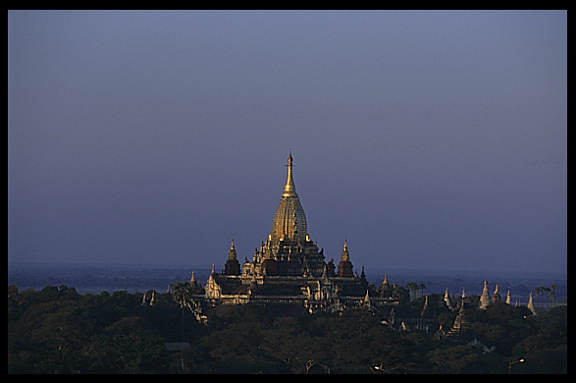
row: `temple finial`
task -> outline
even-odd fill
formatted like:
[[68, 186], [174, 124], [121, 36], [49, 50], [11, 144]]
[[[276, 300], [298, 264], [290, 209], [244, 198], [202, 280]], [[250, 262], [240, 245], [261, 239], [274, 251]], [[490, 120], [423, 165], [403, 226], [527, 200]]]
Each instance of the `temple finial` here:
[[344, 245], [341, 258], [342, 261], [350, 261], [349, 250], [348, 252], [347, 244], [347, 240], [345, 239]]
[[288, 159], [288, 169], [287, 180], [284, 188], [284, 192], [281, 197], [296, 197], [298, 196], [296, 192], [295, 191], [295, 187], [292, 174], [293, 160], [291, 151], [291, 147]]

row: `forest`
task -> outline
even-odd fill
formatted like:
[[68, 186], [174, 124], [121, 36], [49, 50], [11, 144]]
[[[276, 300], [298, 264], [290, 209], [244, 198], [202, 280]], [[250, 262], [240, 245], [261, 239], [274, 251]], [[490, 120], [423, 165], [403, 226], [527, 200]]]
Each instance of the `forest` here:
[[[79, 294], [74, 288], [49, 286], [39, 290], [25, 290], [8, 296], [8, 373], [13, 374], [183, 374], [265, 373], [298, 374], [404, 374], [493, 373], [498, 374], [567, 373], [567, 306], [558, 306], [534, 315], [523, 306], [517, 308], [498, 301], [484, 310], [472, 310], [469, 315], [473, 332], [481, 345], [470, 345], [448, 339], [437, 339], [438, 328], [450, 328], [457, 314], [439, 305], [433, 306], [432, 319], [428, 331], [394, 328], [385, 324], [383, 311], [352, 308], [336, 313], [307, 314], [301, 306], [271, 305], [218, 306], [204, 309], [206, 320], [200, 321], [172, 294], [155, 293], [153, 306], [143, 298], [143, 293], [129, 293], [125, 291]], [[419, 316], [424, 302], [422, 298], [396, 308], [402, 316]], [[175, 351], [165, 344], [190, 344]], [[441, 298], [431, 294], [429, 301], [434, 302]]]

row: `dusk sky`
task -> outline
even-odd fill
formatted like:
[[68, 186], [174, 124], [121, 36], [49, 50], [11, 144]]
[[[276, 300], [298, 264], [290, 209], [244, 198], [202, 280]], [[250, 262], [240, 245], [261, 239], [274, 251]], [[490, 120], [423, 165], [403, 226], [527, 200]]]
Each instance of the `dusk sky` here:
[[233, 237], [241, 264], [267, 238], [286, 178], [286, 160], [292, 147], [295, 185], [308, 220], [308, 233], [328, 257], [339, 261], [345, 237], [354, 267], [427, 270], [534, 271], [567, 272], [567, 11], [8, 11], [8, 262], [73, 262], [209, 266], [223, 267]]

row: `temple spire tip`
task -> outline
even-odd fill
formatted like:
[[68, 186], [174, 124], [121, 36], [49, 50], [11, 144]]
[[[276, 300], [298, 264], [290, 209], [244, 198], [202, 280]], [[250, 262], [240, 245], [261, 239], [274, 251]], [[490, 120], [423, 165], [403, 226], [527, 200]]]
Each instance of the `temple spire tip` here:
[[288, 160], [288, 171], [287, 180], [284, 188], [284, 192], [281, 197], [297, 197], [297, 193], [295, 191], [295, 187], [292, 173], [293, 161], [291, 147], [290, 150]]

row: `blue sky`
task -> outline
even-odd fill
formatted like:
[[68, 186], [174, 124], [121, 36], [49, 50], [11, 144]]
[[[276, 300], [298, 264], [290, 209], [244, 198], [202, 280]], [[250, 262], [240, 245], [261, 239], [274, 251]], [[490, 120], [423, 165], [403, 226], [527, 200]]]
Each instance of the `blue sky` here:
[[329, 258], [339, 259], [345, 236], [355, 267], [476, 270], [566, 271], [567, 241], [567, 11], [9, 11], [8, 26], [8, 260], [32, 262], [104, 262], [193, 265], [224, 264], [233, 237], [241, 260], [267, 238], [286, 176], [286, 159], [292, 146], [296, 188], [307, 216], [309, 233]]

